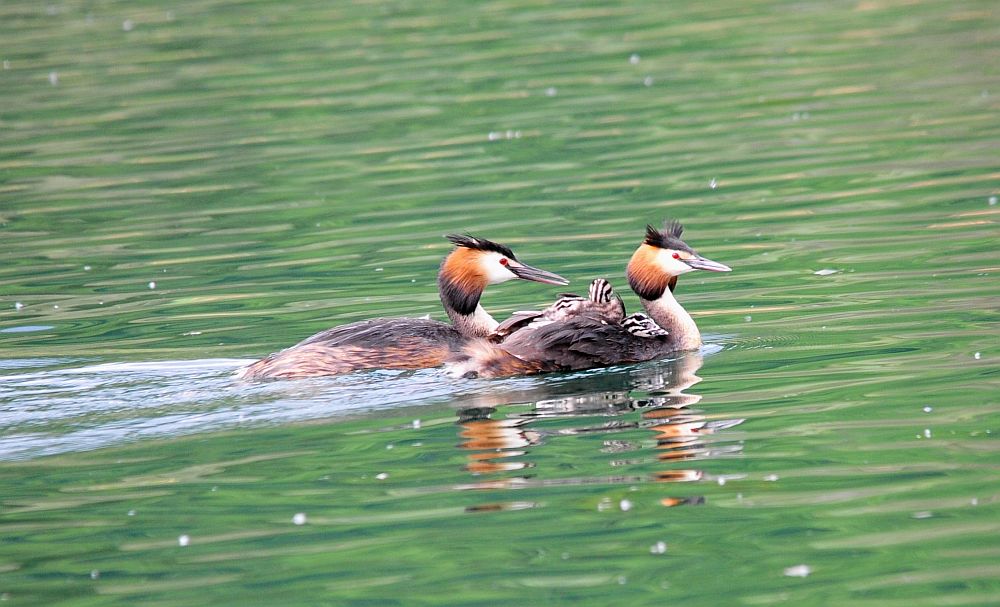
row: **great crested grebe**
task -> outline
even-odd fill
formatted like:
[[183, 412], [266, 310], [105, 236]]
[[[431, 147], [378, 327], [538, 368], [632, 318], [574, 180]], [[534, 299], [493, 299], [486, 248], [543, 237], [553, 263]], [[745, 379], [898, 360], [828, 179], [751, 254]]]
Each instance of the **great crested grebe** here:
[[701, 335], [692, 317], [673, 296], [678, 276], [696, 269], [720, 272], [732, 271], [729, 267], [702, 257], [680, 239], [683, 228], [677, 221], [667, 221], [662, 230], [647, 225], [645, 239], [632, 256], [626, 271], [630, 286], [639, 297], [647, 313], [624, 317], [624, 309], [610, 313], [608, 305], [614, 300], [620, 301], [604, 279], [592, 282], [589, 301], [580, 303], [572, 313], [558, 315], [556, 309], [563, 299], [541, 313], [519, 313], [527, 324], [496, 345], [480, 340], [471, 342], [448, 364], [451, 374], [466, 376], [495, 377], [581, 369], [651, 360], [676, 351], [697, 349], [701, 344]]
[[421, 318], [378, 318], [335, 327], [316, 334], [287, 349], [272, 354], [239, 370], [236, 377], [250, 380], [299, 378], [341, 374], [364, 369], [418, 369], [438, 366], [459, 352], [470, 339], [490, 337], [500, 324], [480, 304], [480, 298], [488, 285], [519, 279], [564, 286], [569, 282], [561, 276], [521, 263], [509, 247], [484, 239], [466, 235], [446, 236], [456, 247], [442, 262], [438, 276], [438, 284], [441, 301], [452, 324]]

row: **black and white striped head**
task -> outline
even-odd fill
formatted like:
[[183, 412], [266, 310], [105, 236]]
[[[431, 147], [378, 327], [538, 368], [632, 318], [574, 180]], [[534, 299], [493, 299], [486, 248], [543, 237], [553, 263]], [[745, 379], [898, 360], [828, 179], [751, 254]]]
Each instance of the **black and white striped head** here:
[[592, 281], [588, 290], [588, 296], [591, 301], [598, 303], [610, 303], [616, 295], [612, 286], [607, 279], [599, 278]]
[[629, 316], [622, 321], [623, 328], [629, 333], [637, 337], [648, 338], [666, 337], [670, 334], [663, 329], [651, 318], [647, 315], [642, 313], [636, 313]]

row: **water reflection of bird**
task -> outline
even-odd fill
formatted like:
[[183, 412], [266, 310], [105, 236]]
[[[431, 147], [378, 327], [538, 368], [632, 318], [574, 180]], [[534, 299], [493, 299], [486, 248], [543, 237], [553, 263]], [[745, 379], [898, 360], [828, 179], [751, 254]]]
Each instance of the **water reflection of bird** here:
[[680, 238], [683, 229], [679, 223], [667, 221], [661, 231], [648, 225], [644, 241], [632, 256], [626, 272], [630, 287], [638, 294], [648, 316], [639, 313], [625, 318], [621, 301], [604, 279], [594, 280], [587, 300], [575, 301], [559, 300], [548, 309], [537, 313], [521, 313], [497, 328], [501, 332], [509, 322], [514, 331], [498, 345], [482, 340], [471, 341], [459, 356], [448, 363], [451, 374], [464, 376], [495, 377], [580, 369], [652, 360], [673, 352], [698, 348], [702, 342], [698, 328], [691, 316], [675, 298], [673, 292], [679, 276], [696, 269], [720, 272], [730, 272], [729, 267], [700, 256]]
[[[529, 389], [471, 395], [462, 399], [469, 406], [458, 413], [463, 441], [459, 446], [468, 453], [467, 471], [477, 474], [502, 473], [534, 468], [530, 453], [546, 448], [546, 443], [584, 434], [602, 438], [600, 452], [615, 454], [620, 458], [609, 463], [617, 469], [648, 465], [650, 461], [667, 462], [711, 457], [739, 451], [739, 446], [711, 441], [708, 436], [740, 424], [742, 419], [714, 420], [691, 408], [701, 400], [701, 395], [686, 393], [687, 389], [701, 381], [697, 373], [703, 361], [700, 351], [684, 352], [673, 359], [545, 383]], [[701, 480], [705, 475], [700, 469], [674, 469], [655, 470], [647, 476], [619, 474], [604, 478], [572, 478], [539, 480], [523, 475], [505, 478], [492, 478], [458, 487], [463, 489], [512, 488], [536, 485], [605, 482], [687, 482]], [[666, 506], [703, 503], [703, 497], [666, 497], [660, 502]], [[643, 430], [653, 432], [655, 456], [638, 455], [650, 447], [648, 440], [636, 440], [634, 432]], [[529, 410], [523, 410], [524, 405], [504, 404], [529, 401]]]
[[488, 337], [498, 328], [498, 322], [480, 306], [480, 298], [488, 285], [519, 279], [557, 285], [569, 284], [567, 280], [555, 274], [521, 263], [509, 247], [487, 240], [470, 236], [450, 235], [449, 240], [457, 246], [443, 261], [437, 278], [442, 303], [452, 324], [417, 318], [380, 318], [343, 325], [320, 332], [291, 347], [268, 356], [240, 370], [237, 376], [244, 379], [287, 379], [339, 374], [365, 369], [415, 369], [439, 366], [449, 357], [455, 355], [469, 339]]

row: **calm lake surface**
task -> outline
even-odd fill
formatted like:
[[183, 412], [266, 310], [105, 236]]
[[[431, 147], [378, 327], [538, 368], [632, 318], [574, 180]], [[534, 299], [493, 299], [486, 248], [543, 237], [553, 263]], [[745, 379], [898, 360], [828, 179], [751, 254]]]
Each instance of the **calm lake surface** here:
[[[906, 605], [1000, 605], [1000, 17], [991, 1], [633, 3], [463, 2], [102, 2], [17, 0], [0, 4], [0, 569], [0, 600], [13, 605]], [[704, 350], [642, 365], [509, 380], [452, 379], [439, 370], [365, 373], [317, 380], [247, 384], [231, 379], [235, 368], [329, 326], [377, 316], [442, 316], [434, 280], [451, 232], [470, 232], [512, 245], [523, 261], [563, 274], [581, 292], [593, 277], [607, 276], [637, 310], [622, 274], [648, 223], [682, 219], [687, 243], [735, 272], [682, 276], [676, 292], [707, 336]], [[491, 288], [483, 303], [496, 317], [548, 304], [562, 288], [517, 281]]]

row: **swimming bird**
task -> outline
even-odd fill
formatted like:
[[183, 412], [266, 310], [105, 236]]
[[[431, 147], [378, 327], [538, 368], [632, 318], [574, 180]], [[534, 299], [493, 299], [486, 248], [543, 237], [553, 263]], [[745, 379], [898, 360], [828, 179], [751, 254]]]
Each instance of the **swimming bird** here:
[[450, 374], [464, 376], [495, 377], [581, 369], [653, 360], [677, 351], [697, 349], [701, 344], [701, 335], [693, 319], [673, 295], [678, 276], [697, 269], [720, 272], [732, 271], [729, 267], [701, 256], [680, 238], [683, 228], [677, 221], [666, 221], [662, 230], [647, 225], [645, 237], [629, 261], [626, 272], [630, 287], [638, 295], [646, 312], [624, 317], [624, 310], [608, 315], [605, 306], [617, 297], [603, 279], [594, 280], [589, 295], [590, 303], [581, 304], [574, 312], [557, 316], [555, 309], [560, 302], [530, 318], [521, 313], [528, 323], [496, 345], [484, 340], [472, 341], [447, 364]]
[[338, 326], [318, 333], [287, 349], [274, 353], [239, 370], [236, 377], [253, 380], [299, 378], [341, 374], [364, 369], [418, 369], [438, 366], [457, 353], [471, 339], [489, 337], [500, 325], [480, 304], [481, 296], [488, 285], [519, 279], [564, 286], [569, 282], [561, 276], [520, 262], [509, 247], [486, 239], [465, 235], [446, 236], [456, 247], [442, 262], [438, 276], [439, 295], [451, 324], [424, 318], [379, 318]]

